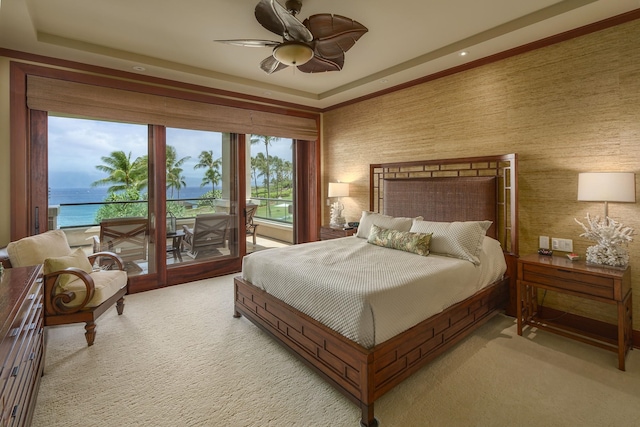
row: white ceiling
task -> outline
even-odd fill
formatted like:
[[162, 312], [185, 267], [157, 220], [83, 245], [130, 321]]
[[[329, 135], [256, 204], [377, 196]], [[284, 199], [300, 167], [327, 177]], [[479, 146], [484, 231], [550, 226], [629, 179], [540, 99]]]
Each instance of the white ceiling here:
[[[272, 53], [269, 48], [246, 48], [217, 43], [213, 40], [254, 38], [280, 41], [280, 37], [263, 28], [254, 17], [256, 0], [0, 0], [0, 47], [227, 90], [319, 108], [325, 108], [499, 52], [639, 8], [639, 0], [450, 0], [304, 0], [299, 20], [316, 13], [329, 13], [347, 16], [365, 25], [369, 30], [346, 54], [344, 70], [338, 72], [306, 74], [291, 67], [267, 76], [259, 67], [260, 61]], [[462, 50], [468, 51], [467, 57], [458, 55]], [[143, 66], [144, 72], [133, 68]]]

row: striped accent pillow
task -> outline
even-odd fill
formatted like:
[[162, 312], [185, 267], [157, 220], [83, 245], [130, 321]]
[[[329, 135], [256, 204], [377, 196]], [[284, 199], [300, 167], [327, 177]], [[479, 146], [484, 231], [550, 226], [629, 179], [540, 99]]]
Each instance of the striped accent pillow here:
[[493, 221], [440, 222], [423, 221], [415, 220], [410, 229], [411, 232], [425, 233], [431, 233], [430, 251], [433, 253], [452, 257], [470, 261], [476, 265], [480, 264], [479, 255], [482, 249], [482, 243], [487, 232]]

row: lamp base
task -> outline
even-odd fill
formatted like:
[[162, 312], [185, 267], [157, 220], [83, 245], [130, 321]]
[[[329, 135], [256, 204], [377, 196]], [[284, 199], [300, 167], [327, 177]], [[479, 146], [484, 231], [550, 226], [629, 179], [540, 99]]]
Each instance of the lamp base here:
[[332, 219], [330, 223], [330, 226], [336, 228], [340, 228], [344, 227], [346, 223], [346, 219], [343, 217], [337, 217]]

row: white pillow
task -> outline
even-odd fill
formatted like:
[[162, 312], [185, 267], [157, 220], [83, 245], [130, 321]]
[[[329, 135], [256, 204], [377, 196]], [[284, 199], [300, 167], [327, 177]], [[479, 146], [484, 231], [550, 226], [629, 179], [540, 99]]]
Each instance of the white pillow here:
[[[363, 211], [360, 219], [356, 236], [360, 238], [368, 239], [371, 227], [374, 223], [377, 227], [408, 232], [412, 225], [414, 218], [394, 217], [368, 211]], [[415, 219], [423, 220], [423, 217], [417, 217]]]
[[470, 261], [476, 265], [480, 265], [479, 254], [482, 249], [482, 244], [487, 231], [493, 222], [489, 221], [444, 222], [420, 221], [416, 219], [410, 229], [411, 232], [426, 233], [432, 233], [432, 238], [430, 244], [430, 250], [432, 253], [444, 255]]

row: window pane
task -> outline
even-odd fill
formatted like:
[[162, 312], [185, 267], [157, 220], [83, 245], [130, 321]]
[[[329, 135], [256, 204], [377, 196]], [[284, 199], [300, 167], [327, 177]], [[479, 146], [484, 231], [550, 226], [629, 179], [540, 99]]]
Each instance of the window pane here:
[[167, 128], [167, 144], [166, 148], [167, 168], [167, 230], [168, 246], [170, 253], [169, 264], [189, 263], [238, 256], [237, 231], [238, 215], [236, 199], [237, 175], [236, 171], [237, 145], [233, 143], [231, 134], [225, 133], [171, 128]]
[[[71, 247], [83, 247], [87, 253], [105, 250], [117, 253], [123, 260], [130, 276], [156, 271], [149, 254], [153, 252], [149, 244], [147, 189], [148, 176], [147, 157], [147, 126], [141, 125], [64, 117], [50, 115], [48, 124], [49, 229], [59, 228], [64, 229]], [[101, 267], [106, 267], [106, 260], [101, 260]]]
[[254, 219], [256, 241], [254, 245], [254, 232], [247, 236], [247, 247], [249, 252], [257, 248], [277, 246], [273, 243], [293, 243], [294, 206], [293, 193], [293, 185], [295, 181], [293, 174], [293, 139], [288, 139], [262, 135], [249, 135], [250, 147], [250, 165], [246, 168], [250, 173], [250, 193], [250, 198], [247, 202], [248, 210], [252, 206], [257, 206]]

